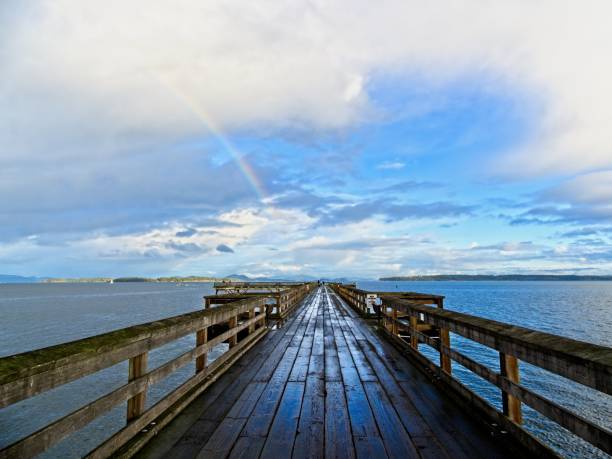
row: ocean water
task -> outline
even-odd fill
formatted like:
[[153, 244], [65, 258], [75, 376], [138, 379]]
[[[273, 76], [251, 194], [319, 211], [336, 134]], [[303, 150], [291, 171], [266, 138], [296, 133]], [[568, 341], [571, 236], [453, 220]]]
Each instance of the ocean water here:
[[[359, 282], [358, 288], [376, 291], [411, 291], [445, 295], [444, 308], [492, 319], [596, 344], [612, 347], [612, 282], [474, 281], [470, 282], [434, 281], [412, 282]], [[572, 411], [612, 430], [612, 397], [526, 363], [520, 362], [521, 384]], [[566, 457], [577, 458], [608, 458], [609, 456], [523, 404], [524, 425], [527, 429]], [[453, 362], [453, 375], [497, 408], [501, 409], [500, 389]], [[452, 347], [494, 370], [499, 372], [499, 357], [496, 351], [452, 333], [451, 339]], [[419, 348], [433, 361], [439, 362], [439, 354], [422, 343]]]
[[[118, 284], [0, 284], [0, 356], [10, 355], [200, 309], [202, 305], [202, 296], [212, 293], [212, 284], [165, 284], [128, 283]], [[359, 288], [381, 291], [415, 291], [445, 295], [446, 308], [612, 347], [612, 282], [361, 282]], [[7, 445], [128, 381], [126, 362], [19, 403], [0, 411], [0, 446]], [[522, 362], [521, 367], [522, 384], [574, 411], [612, 429], [612, 398]], [[45, 453], [44, 457], [79, 458], [123, 425], [126, 405], [122, 404]], [[609, 457], [526, 407], [524, 413], [526, 427], [568, 457]], [[452, 336], [452, 343], [454, 347], [493, 369], [499, 369], [497, 352], [457, 336]], [[463, 382], [496, 406], [502, 405], [498, 389], [454, 363], [453, 371]], [[148, 391], [147, 404], [152, 404], [193, 375], [193, 365], [187, 365]], [[156, 367], [195, 345], [195, 337], [189, 336], [151, 352], [149, 359], [150, 368]], [[428, 356], [437, 361], [437, 354], [428, 351]], [[226, 349], [216, 349], [217, 355]]]

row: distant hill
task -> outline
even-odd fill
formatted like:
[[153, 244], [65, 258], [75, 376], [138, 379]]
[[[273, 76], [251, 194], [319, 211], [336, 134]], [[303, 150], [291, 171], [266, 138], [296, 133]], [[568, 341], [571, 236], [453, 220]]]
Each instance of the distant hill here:
[[578, 275], [532, 275], [511, 274], [507, 275], [438, 275], [381, 277], [379, 281], [492, 281], [582, 281], [612, 281], [612, 276]]
[[43, 279], [36, 277], [27, 277], [15, 275], [0, 274], [0, 283], [34, 283], [39, 282]]
[[244, 281], [250, 281], [255, 280], [245, 275], [237, 274], [232, 274], [224, 277], [227, 279]]

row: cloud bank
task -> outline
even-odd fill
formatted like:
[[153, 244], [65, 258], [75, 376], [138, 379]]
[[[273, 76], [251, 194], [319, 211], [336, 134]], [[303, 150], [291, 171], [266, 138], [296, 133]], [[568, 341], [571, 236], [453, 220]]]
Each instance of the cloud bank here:
[[[552, 233], [566, 235], [585, 226], [606, 227], [612, 222], [612, 120], [610, 1], [435, 2], [391, 1], [381, 5], [363, 1], [226, 2], [181, 0], [175, 2], [42, 0], [27, 3], [9, 0], [0, 5], [0, 234], [0, 250], [6, 269], [22, 272], [35, 261], [39, 271], [62, 271], [70, 262], [56, 265], [40, 261], [70, 247], [100, 258], [101, 271], [128, 262], [142, 270], [233, 269], [223, 258], [265, 269], [265, 257], [273, 245], [283, 253], [285, 270], [328, 265], [346, 270], [357, 257], [348, 228], [363, 233], [363, 241], [355, 241], [378, 271], [408, 269], [411, 263], [432, 269], [471, 265], [474, 252], [502, 270], [507, 250], [467, 250], [472, 235], [483, 247], [526, 242], [525, 228], [554, 226]], [[507, 109], [501, 101], [510, 101], [524, 124], [507, 128], [504, 139], [495, 138], [457, 168], [451, 160], [457, 148], [474, 145], [488, 136], [490, 125], [464, 126], [469, 114], [452, 112], [452, 107], [473, 107], [483, 120]], [[591, 259], [607, 270], [607, 257], [594, 239], [588, 254], [583, 243], [558, 252], [559, 241], [538, 232], [539, 241], [525, 253], [552, 254], [566, 267]], [[388, 250], [389, 242], [405, 238], [435, 241], [434, 248], [419, 252]], [[454, 143], [446, 145], [441, 127], [445, 123], [463, 132]], [[461, 102], [451, 88], [476, 87], [477, 96]], [[428, 138], [411, 143], [409, 136], [414, 125], [427, 128]], [[308, 254], [299, 244], [323, 237], [336, 251], [315, 244]], [[480, 201], [492, 193], [513, 203], [510, 208]], [[284, 245], [266, 239], [264, 231], [277, 232]], [[367, 142], [385, 139], [373, 153]], [[469, 226], [478, 219], [486, 232]], [[418, 264], [429, 256], [439, 261]], [[494, 100], [495, 108], [479, 99]]]

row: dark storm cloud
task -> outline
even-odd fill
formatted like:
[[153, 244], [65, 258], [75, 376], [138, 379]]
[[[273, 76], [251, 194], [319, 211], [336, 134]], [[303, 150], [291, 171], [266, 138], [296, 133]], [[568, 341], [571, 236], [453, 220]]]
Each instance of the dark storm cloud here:
[[[73, 163], [59, 163], [34, 168], [29, 164], [0, 169], [0, 232], [0, 241], [7, 241], [32, 235], [61, 234], [85, 235], [95, 231], [110, 235], [132, 234], [162, 227], [172, 221], [180, 221], [189, 228], [208, 226], [218, 227], [239, 225], [214, 219], [213, 215], [239, 206], [256, 203], [259, 198], [234, 161], [216, 165], [199, 152], [175, 152], [170, 146], [168, 151], [143, 154], [129, 154], [124, 157], [101, 162], [93, 158], [83, 158]], [[186, 228], [176, 237], [188, 237], [190, 230]], [[260, 175], [265, 179], [267, 174], [263, 171]]]
[[175, 250], [173, 251], [189, 254], [200, 254], [208, 252], [210, 250], [206, 247], [198, 244], [192, 243], [183, 243], [171, 241], [165, 244], [165, 248]]
[[608, 206], [601, 206], [575, 205], [566, 207], [556, 206], [545, 206], [535, 207], [524, 212], [516, 216], [510, 218], [510, 225], [522, 225], [535, 224], [540, 225], [573, 224], [606, 224], [612, 222], [612, 207]]
[[375, 200], [349, 205], [338, 208], [328, 209], [322, 213], [320, 224], [325, 225], [335, 225], [358, 222], [379, 214], [387, 221], [395, 221], [408, 218], [423, 219], [436, 219], [452, 217], [459, 217], [472, 215], [477, 208], [474, 206], [464, 205], [448, 202], [437, 202], [418, 204], [407, 204], [393, 203], [383, 200]]
[[176, 237], [184, 238], [188, 238], [196, 234], [197, 234], [197, 230], [193, 228], [188, 228], [188, 229], [174, 233]]
[[234, 253], [234, 250], [230, 247], [224, 244], [219, 244], [216, 248], [217, 251], [223, 253]]

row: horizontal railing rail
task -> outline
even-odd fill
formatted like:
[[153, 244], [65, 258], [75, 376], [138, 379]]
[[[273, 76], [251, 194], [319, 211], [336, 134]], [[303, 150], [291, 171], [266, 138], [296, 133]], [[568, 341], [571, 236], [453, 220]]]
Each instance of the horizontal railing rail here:
[[382, 295], [392, 296], [398, 298], [409, 299], [414, 302], [422, 304], [434, 304], [441, 308], [443, 307], [443, 303], [444, 297], [439, 295], [433, 295], [414, 292], [383, 292], [369, 291], [356, 288], [354, 284], [346, 284], [330, 283], [329, 285], [359, 314], [364, 318], [377, 317], [376, 307], [380, 302], [376, 300]]
[[[610, 395], [612, 390], [612, 349], [555, 335], [483, 318], [425, 305], [406, 299], [396, 294], [381, 294], [381, 329], [404, 349], [419, 357], [419, 361], [463, 396], [471, 400], [501, 422], [502, 427], [525, 439], [526, 431], [518, 427], [523, 423], [521, 403], [525, 403], [551, 420], [607, 453], [612, 454], [612, 434], [610, 430], [569, 410], [524, 386], [520, 383], [519, 362], [523, 361], [558, 375], [592, 388], [604, 394]], [[502, 407], [501, 413], [452, 376], [451, 359], [501, 389]], [[494, 371], [455, 349], [451, 348], [449, 331], [498, 351], [500, 360], [500, 373]], [[439, 352], [441, 364], [437, 365], [419, 351], [419, 343], [425, 343]], [[437, 331], [433, 333], [424, 333], [423, 329]]]
[[216, 282], [212, 285], [218, 295], [219, 291], [231, 293], [254, 292], [264, 293], [271, 292], [278, 292], [290, 288], [306, 284], [303, 282], [252, 282], [228, 281], [224, 281], [222, 282]]
[[[261, 338], [266, 331], [266, 297], [258, 296], [221, 306], [135, 326], [72, 342], [7, 357], [0, 358], [0, 409], [129, 359], [128, 383], [122, 386], [33, 433], [0, 450], [0, 458], [15, 458], [32, 457], [44, 451], [71, 433], [77, 431], [118, 404], [127, 400], [127, 424], [90, 453], [90, 457], [106, 457], [125, 445], [153, 421], [164, 416], [165, 421], [156, 423], [156, 430], [164, 426], [172, 417], [168, 412], [177, 413], [200, 393], [233, 362]], [[195, 375], [148, 409], [145, 409], [146, 392], [149, 387], [195, 359]], [[149, 352], [163, 345], [193, 333], [196, 333], [196, 347], [189, 349], [177, 357], [152, 370], [147, 370], [147, 357]], [[229, 342], [229, 350], [208, 365], [207, 352], [222, 342]]]
[[214, 295], [208, 295], [204, 297], [204, 307], [208, 308], [215, 305], [224, 304], [246, 298], [259, 296], [263, 296], [270, 300], [266, 305], [267, 315], [268, 319], [281, 319], [287, 316], [311, 290], [315, 287], [316, 283], [295, 283], [273, 284], [266, 283], [263, 285], [269, 285], [282, 286], [282, 289], [266, 291], [261, 291], [260, 283], [236, 283], [240, 288], [235, 289], [221, 290], [225, 293]]

